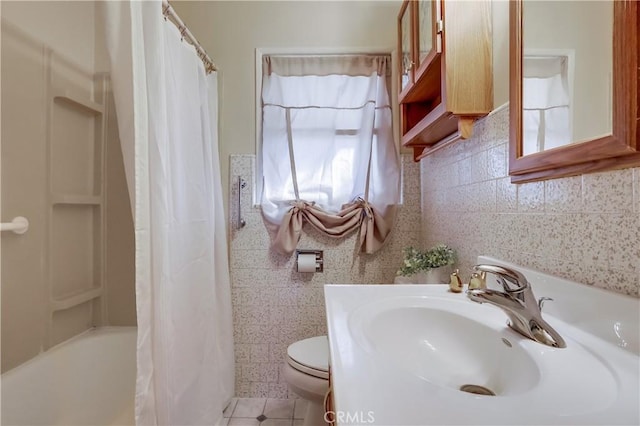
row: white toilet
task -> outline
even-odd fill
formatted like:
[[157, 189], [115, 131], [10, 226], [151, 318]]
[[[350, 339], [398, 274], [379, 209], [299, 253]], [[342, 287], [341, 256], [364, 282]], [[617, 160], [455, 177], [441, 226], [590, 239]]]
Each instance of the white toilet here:
[[292, 391], [309, 402], [304, 421], [304, 426], [326, 426], [327, 424], [324, 420], [324, 397], [328, 390], [328, 383], [329, 375], [328, 371], [329, 355], [327, 336], [319, 336], [295, 342], [288, 347], [284, 371], [285, 379]]

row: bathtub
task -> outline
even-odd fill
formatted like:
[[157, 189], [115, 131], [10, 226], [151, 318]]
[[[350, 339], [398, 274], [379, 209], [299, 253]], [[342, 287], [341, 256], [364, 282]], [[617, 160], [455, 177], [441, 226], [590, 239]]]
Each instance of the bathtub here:
[[134, 425], [134, 400], [136, 373], [136, 327], [105, 327], [90, 330], [48, 350], [29, 361], [1, 375], [1, 425]]

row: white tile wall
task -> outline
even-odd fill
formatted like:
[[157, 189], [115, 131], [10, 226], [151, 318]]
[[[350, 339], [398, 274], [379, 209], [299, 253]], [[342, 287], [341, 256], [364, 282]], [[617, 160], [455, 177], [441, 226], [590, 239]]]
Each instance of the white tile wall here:
[[[391, 283], [403, 261], [403, 247], [420, 245], [420, 167], [408, 156], [403, 156], [404, 205], [400, 209], [398, 220], [390, 241], [384, 248], [374, 255], [361, 255], [357, 249], [357, 232], [343, 240], [335, 240], [320, 234], [312, 228], [306, 226], [298, 248], [319, 249], [324, 251], [324, 273], [301, 274], [294, 271], [294, 256], [284, 256], [270, 251], [270, 238], [258, 208], [253, 208], [252, 191], [255, 155], [232, 155], [230, 159], [230, 237], [231, 243], [230, 258], [236, 363], [236, 397], [281, 398], [292, 397], [281, 374], [287, 346], [300, 339], [326, 334], [326, 324], [323, 285], [333, 283]], [[237, 229], [237, 176], [243, 176], [248, 186], [242, 190], [241, 204], [246, 227]]]
[[503, 109], [481, 121], [474, 131], [474, 137], [467, 141], [461, 141], [422, 160], [421, 169], [423, 246], [429, 246], [442, 240], [458, 250], [461, 274], [466, 280], [478, 254], [489, 255], [580, 282], [639, 297], [640, 287], [640, 169], [630, 169], [521, 184], [511, 184], [507, 173], [509, 109]]

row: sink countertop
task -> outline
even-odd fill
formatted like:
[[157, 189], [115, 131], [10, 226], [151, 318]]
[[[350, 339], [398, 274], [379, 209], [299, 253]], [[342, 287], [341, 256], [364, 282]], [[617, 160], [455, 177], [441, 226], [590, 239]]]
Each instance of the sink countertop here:
[[[568, 341], [565, 349], [551, 348], [523, 337], [506, 326], [507, 316], [498, 308], [469, 301], [464, 293], [452, 294], [446, 285], [326, 285], [325, 290], [334, 400], [339, 426], [351, 424], [400, 425], [454, 424], [640, 424], [640, 357], [632, 351], [622, 349], [593, 332], [593, 327], [585, 329], [567, 323], [543, 311], [543, 317]], [[426, 372], [417, 369], [421, 360], [402, 347], [389, 348], [371, 343], [371, 335], [393, 340], [395, 345], [408, 343], [421, 350], [428, 339], [412, 338], [411, 333], [420, 333], [420, 329], [407, 322], [406, 326], [397, 325], [397, 334], [372, 320], [380, 312], [397, 312], [409, 305], [416, 309], [449, 310], [465, 321], [477, 321], [490, 333], [502, 338], [533, 362], [507, 367], [504, 359], [493, 361], [494, 352], [487, 353], [482, 347], [477, 354], [452, 350], [453, 371], [460, 372], [476, 356], [485, 360], [483, 366], [498, 373], [510, 367], [502, 381], [524, 382], [509, 384], [495, 396], [476, 395], [464, 392], [442, 381], [443, 371]], [[448, 330], [426, 331], [441, 341], [449, 339], [462, 347], [478, 333], [463, 325], [449, 328], [442, 322], [437, 326]], [[550, 295], [536, 290], [536, 284], [529, 277], [537, 297]], [[528, 277], [526, 268], [517, 268]], [[409, 316], [407, 321], [422, 318]]]

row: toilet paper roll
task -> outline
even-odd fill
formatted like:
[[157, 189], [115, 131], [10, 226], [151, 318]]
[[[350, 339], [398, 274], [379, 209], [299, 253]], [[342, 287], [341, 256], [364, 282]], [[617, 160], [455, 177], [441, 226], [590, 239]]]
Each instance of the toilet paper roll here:
[[316, 254], [299, 254], [297, 258], [297, 268], [298, 272], [316, 272]]

